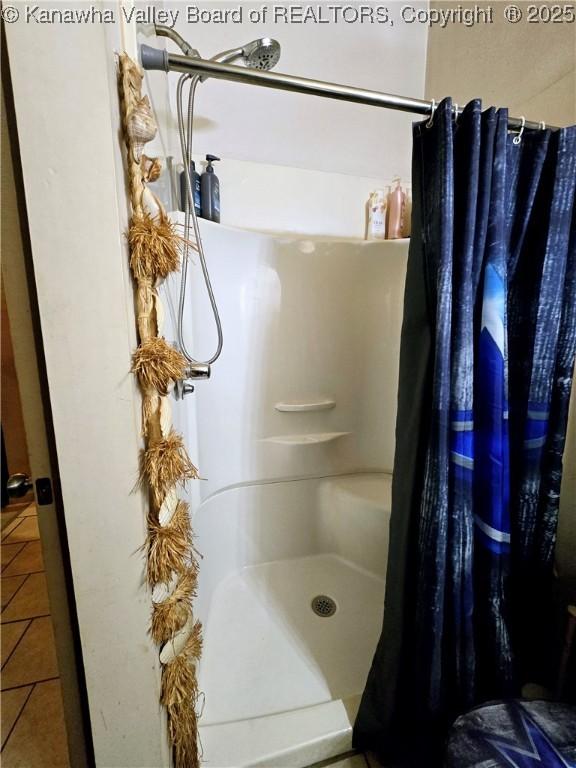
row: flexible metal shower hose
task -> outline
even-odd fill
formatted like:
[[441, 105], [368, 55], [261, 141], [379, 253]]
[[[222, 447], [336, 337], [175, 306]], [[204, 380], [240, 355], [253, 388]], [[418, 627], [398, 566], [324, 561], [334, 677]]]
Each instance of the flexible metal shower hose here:
[[[184, 74], [179, 78], [177, 88], [177, 105], [178, 127], [186, 188], [186, 197], [184, 231], [184, 247], [182, 263], [178, 312], [177, 335], [178, 344], [182, 353], [189, 363], [193, 365], [210, 365], [216, 361], [221, 354], [223, 343], [223, 335], [221, 322], [208, 271], [197, 216], [195, 210], [193, 193], [189, 170], [192, 154], [192, 144], [195, 90], [201, 77]], [[184, 341], [183, 318], [185, 304], [188, 262], [190, 226], [190, 219], [192, 222], [199, 256], [207, 292], [209, 297], [216, 326], [218, 338], [217, 348], [212, 357], [205, 361], [195, 360], [188, 352]], [[185, 132], [183, 109], [183, 88], [186, 80], [190, 80], [187, 115], [187, 123]]]

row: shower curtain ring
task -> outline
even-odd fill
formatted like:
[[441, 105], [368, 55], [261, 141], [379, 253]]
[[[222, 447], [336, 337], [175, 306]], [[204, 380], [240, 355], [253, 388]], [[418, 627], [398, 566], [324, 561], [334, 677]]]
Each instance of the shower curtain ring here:
[[521, 143], [523, 134], [525, 127], [526, 120], [524, 116], [521, 116], [521, 127], [519, 132], [518, 135], [513, 138], [513, 142], [515, 145], [519, 145]]
[[429, 118], [426, 124], [426, 128], [431, 128], [433, 124], [434, 117], [437, 105], [435, 99], [432, 99], [431, 106], [431, 113]]
[[546, 125], [545, 121], [540, 121], [539, 124], [539, 126], [541, 130], [545, 130], [546, 129]]
[[459, 115], [458, 116], [459, 111], [459, 107], [458, 103], [454, 103], [454, 119], [455, 123], [457, 123]]

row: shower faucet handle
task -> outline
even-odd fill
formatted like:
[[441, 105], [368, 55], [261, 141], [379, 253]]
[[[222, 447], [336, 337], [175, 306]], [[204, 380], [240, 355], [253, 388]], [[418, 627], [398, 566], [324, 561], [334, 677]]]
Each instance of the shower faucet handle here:
[[203, 379], [209, 379], [211, 374], [211, 367], [209, 364], [195, 363], [187, 370], [187, 374], [185, 379], [180, 379], [175, 382], [174, 393], [176, 399], [179, 400], [184, 399], [185, 396], [194, 392], [194, 384], [192, 384], [192, 380]]
[[193, 393], [195, 388], [193, 384], [186, 380], [176, 380], [174, 390], [174, 395], [177, 400], [183, 400], [186, 395]]
[[210, 364], [202, 363], [193, 363], [189, 368], [187, 372], [186, 379], [209, 379], [211, 375], [211, 368]]

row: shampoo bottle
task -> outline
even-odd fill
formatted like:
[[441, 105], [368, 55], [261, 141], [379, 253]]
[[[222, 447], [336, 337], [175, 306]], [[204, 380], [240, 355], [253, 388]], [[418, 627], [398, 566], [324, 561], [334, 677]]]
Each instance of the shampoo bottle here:
[[368, 205], [368, 217], [366, 239], [370, 240], [381, 239], [385, 239], [386, 231], [386, 195], [384, 191], [380, 189], [371, 193]]
[[201, 216], [206, 219], [216, 222], [220, 222], [220, 199], [219, 180], [214, 171], [213, 162], [221, 159], [213, 155], [209, 154], [205, 156], [208, 163], [204, 171], [201, 176]]
[[412, 197], [411, 190], [407, 188], [405, 195], [405, 201], [404, 224], [402, 234], [403, 238], [409, 238], [411, 235], [411, 226], [412, 204]]
[[[201, 216], [201, 183], [200, 176], [196, 170], [194, 161], [191, 161], [190, 165], [189, 174], [193, 197], [196, 216]], [[180, 192], [181, 210], [186, 211], [187, 187], [185, 173], [184, 169], [180, 175]]]
[[400, 177], [394, 179], [396, 185], [392, 191], [388, 194], [388, 218], [387, 239], [398, 239], [403, 237], [403, 232], [405, 208], [405, 196], [400, 184]]

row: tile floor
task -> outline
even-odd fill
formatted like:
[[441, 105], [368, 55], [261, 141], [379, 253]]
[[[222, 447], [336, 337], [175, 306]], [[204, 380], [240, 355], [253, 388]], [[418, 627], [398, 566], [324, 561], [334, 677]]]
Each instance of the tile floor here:
[[1, 716], [1, 749], [0, 758], [3, 768], [68, 768], [69, 764], [60, 685], [35, 506], [31, 504], [18, 512], [17, 516], [3, 514], [1, 550], [1, 690], [0, 694]]

